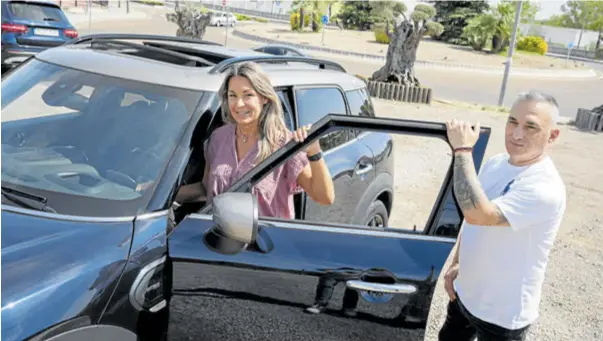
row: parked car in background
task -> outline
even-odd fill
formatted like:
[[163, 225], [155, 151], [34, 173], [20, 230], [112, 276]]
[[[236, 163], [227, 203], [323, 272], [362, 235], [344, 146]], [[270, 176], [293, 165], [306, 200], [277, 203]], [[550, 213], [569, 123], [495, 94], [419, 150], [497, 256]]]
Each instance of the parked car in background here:
[[15, 0], [3, 1], [1, 3], [1, 29], [2, 33], [1, 44], [2, 72], [7, 70], [22, 62], [30, 56], [49, 48], [58, 46], [78, 36], [77, 30], [70, 22], [56, 1], [35, 0], [31, 1]]
[[255, 48], [253, 50], [270, 54], [274, 55], [291, 56], [310, 56], [301, 50], [291, 46], [278, 44], [271, 44]]
[[232, 13], [224, 12], [216, 11], [218, 12], [210, 12], [211, 17], [209, 25], [212, 26], [235, 26], [237, 22], [236, 16]]

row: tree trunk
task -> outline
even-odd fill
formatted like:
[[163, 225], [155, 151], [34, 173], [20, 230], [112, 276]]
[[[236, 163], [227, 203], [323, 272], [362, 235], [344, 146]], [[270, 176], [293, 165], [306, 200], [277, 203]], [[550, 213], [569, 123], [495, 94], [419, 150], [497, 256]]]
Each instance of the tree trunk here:
[[497, 35], [494, 35], [492, 38], [492, 47], [491, 52], [494, 53], [498, 53], [501, 51], [502, 51], [504, 44], [504, 40], [501, 36]]
[[167, 21], [177, 24], [178, 28], [175, 36], [181, 36], [199, 39], [203, 39], [205, 32], [210, 20], [209, 14], [200, 14], [192, 10], [190, 10], [186, 7], [180, 7], [172, 13], [168, 13], [166, 16]]
[[371, 80], [381, 82], [390, 82], [410, 86], [420, 86], [419, 80], [415, 77], [414, 70], [414, 64], [416, 60], [416, 53], [422, 36], [421, 32], [416, 30], [414, 26], [409, 21], [405, 21], [395, 27], [393, 34], [390, 35], [390, 41], [386, 57], [386, 64], [372, 75]]

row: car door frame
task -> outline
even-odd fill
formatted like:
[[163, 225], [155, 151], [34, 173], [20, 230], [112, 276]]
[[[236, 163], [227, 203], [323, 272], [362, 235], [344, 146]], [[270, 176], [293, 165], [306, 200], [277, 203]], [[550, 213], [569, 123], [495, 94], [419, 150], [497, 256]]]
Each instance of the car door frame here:
[[[402, 241], [415, 250], [411, 250], [417, 257], [417, 252], [422, 252], [415, 247], [433, 245], [439, 255], [431, 255], [432, 259], [437, 259], [440, 263], [432, 264], [428, 277], [421, 279], [416, 277], [410, 281], [418, 293], [412, 296], [412, 303], [408, 303], [409, 316], [418, 317], [424, 322], [430, 310], [432, 297], [441, 271], [454, 246], [457, 236], [439, 236], [429, 232], [419, 232], [385, 227], [379, 230], [367, 230], [359, 226], [328, 223], [321, 223], [260, 217], [259, 222], [264, 225], [305, 234], [309, 238], [320, 241], [320, 234], [335, 232], [343, 238], [356, 238], [360, 236], [378, 236], [385, 239]], [[397, 133], [419, 135], [440, 138], [448, 142], [445, 124], [441, 123], [401, 119], [363, 117], [329, 114], [314, 124], [305, 141], [301, 143], [289, 142], [243, 176], [228, 188], [225, 192], [251, 192], [251, 187], [296, 153], [301, 151], [309, 144], [334, 129], [366, 129], [388, 133]], [[208, 203], [204, 208], [181, 222], [187, 224], [183, 232], [183, 239], [172, 239], [174, 232], [178, 232], [177, 225], [168, 236], [168, 244], [173, 243], [169, 247], [171, 260], [178, 262], [208, 264], [216, 262], [206, 248], [189, 244], [199, 242], [194, 221], [199, 221], [199, 234], [203, 233], [204, 226], [213, 226], [212, 203]], [[432, 208], [426, 231], [435, 231], [437, 223], [441, 216], [445, 204], [451, 195], [453, 163], [452, 161], [435, 203]], [[479, 172], [490, 135], [490, 128], [482, 127], [474, 151], [473, 158], [475, 169]], [[363, 295], [371, 295], [370, 292], [363, 291]], [[286, 263], [286, 257], [279, 260]], [[427, 271], [424, 264], [421, 271]], [[191, 230], [195, 237], [191, 239]], [[226, 263], [222, 266], [233, 266]], [[253, 252], [252, 244], [249, 252]], [[458, 203], [454, 201], [458, 210]]]
[[[364, 129], [389, 133], [406, 134], [435, 137], [442, 139], [449, 145], [445, 123], [415, 120], [371, 117], [354, 117], [350, 115], [328, 114], [311, 126], [305, 142], [299, 143], [291, 141], [275, 152], [232, 184], [224, 192], [250, 192], [252, 187], [275, 168], [285, 162], [288, 158], [304, 149], [309, 144], [323, 136], [330, 130], [346, 128], [351, 130]], [[436, 228], [435, 224], [442, 214], [443, 207], [448, 197], [452, 196], [461, 220], [463, 219], [462, 212], [452, 193], [452, 180], [454, 163], [453, 159], [437, 196], [436, 203], [433, 207], [426, 225], [425, 231], [420, 234], [435, 235]], [[478, 173], [484, 158], [486, 149], [492, 129], [488, 127], [481, 127], [479, 137], [474, 147], [474, 151], [472, 155], [476, 171]], [[209, 203], [198, 212], [202, 214], [211, 214], [213, 204]]]

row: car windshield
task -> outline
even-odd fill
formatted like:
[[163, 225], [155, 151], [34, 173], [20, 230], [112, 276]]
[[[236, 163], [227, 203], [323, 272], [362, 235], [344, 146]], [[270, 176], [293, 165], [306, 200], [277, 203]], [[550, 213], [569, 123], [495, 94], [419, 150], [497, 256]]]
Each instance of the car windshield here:
[[154, 189], [203, 93], [94, 74], [63, 67], [33, 59], [2, 80], [1, 102], [2, 106], [2, 160], [1, 167], [2, 185], [46, 198], [47, 204], [59, 213], [90, 216], [119, 216], [139, 214], [145, 211]]

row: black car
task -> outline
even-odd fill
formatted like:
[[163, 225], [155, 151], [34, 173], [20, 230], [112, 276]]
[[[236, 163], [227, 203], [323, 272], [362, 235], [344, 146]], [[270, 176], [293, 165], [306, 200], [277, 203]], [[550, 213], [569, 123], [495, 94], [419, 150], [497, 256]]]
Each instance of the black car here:
[[265, 45], [252, 49], [255, 51], [262, 52], [274, 55], [291, 56], [309, 56], [309, 55], [294, 47], [288, 45], [276, 44], [268, 44], [270, 45]]
[[[71, 43], [44, 51], [8, 73], [2, 80], [2, 340], [217, 340], [359, 340], [422, 339], [437, 278], [455, 242], [462, 217], [452, 195], [450, 168], [424, 231], [400, 230], [386, 227], [393, 196], [392, 133], [407, 133], [447, 139], [443, 123], [376, 118], [364, 84], [334, 62], [304, 57], [282, 57], [236, 50], [201, 41], [161, 36], [108, 34], [85, 37]], [[313, 122], [308, 139], [299, 145], [292, 141], [259, 164], [209, 204], [194, 206], [173, 202], [178, 186], [199, 180], [204, 164], [202, 143], [221, 122], [216, 92], [229, 66], [245, 61], [262, 63], [280, 94], [290, 129]], [[335, 205], [318, 207], [302, 195], [296, 199], [296, 219], [288, 220], [260, 217], [250, 190], [264, 175], [319, 138], [336, 185]], [[317, 294], [348, 303], [355, 311], [341, 315], [331, 308], [318, 315], [306, 314]], [[475, 166], [479, 169], [490, 133], [484, 127], [474, 152]]]

